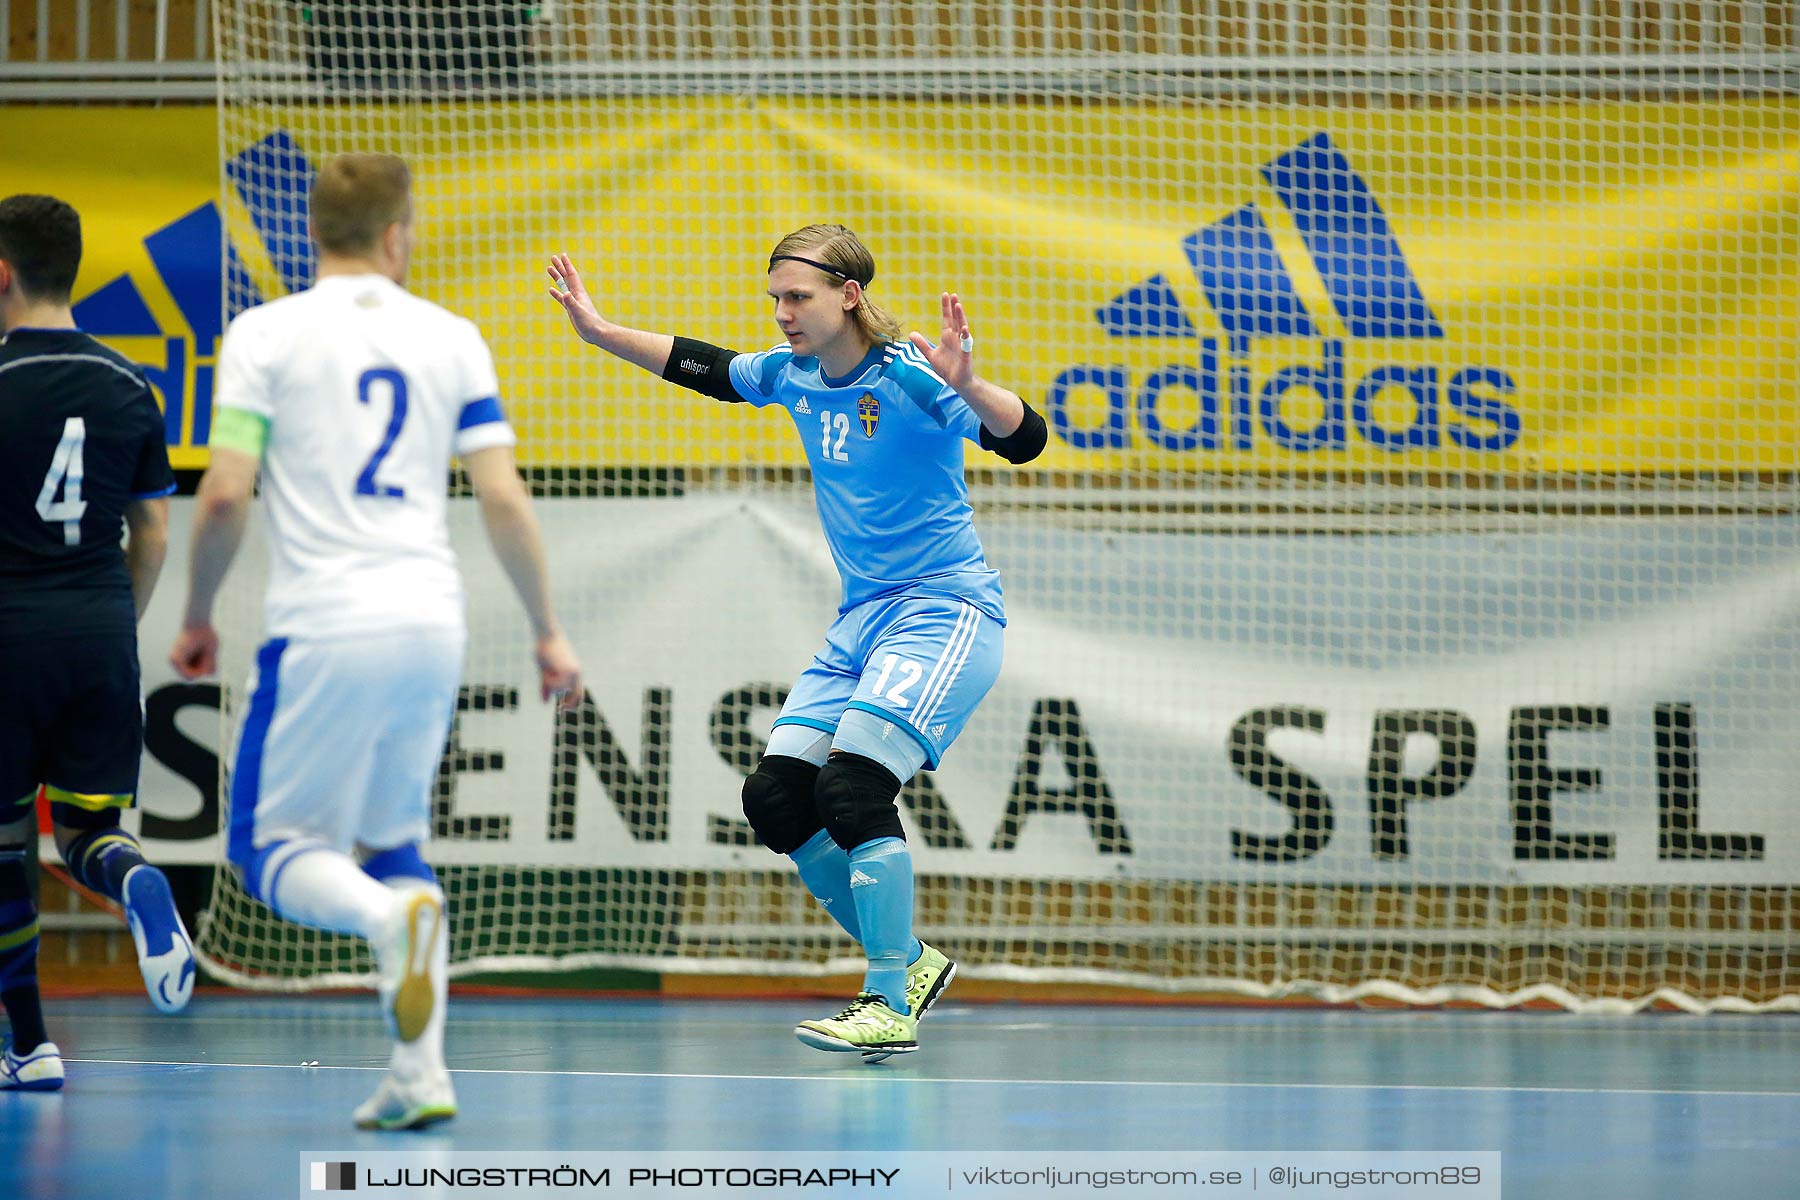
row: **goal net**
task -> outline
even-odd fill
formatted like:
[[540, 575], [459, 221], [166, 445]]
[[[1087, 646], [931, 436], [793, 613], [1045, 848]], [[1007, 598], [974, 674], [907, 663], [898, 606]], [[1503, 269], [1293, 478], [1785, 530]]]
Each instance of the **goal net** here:
[[[409, 284], [484, 329], [545, 524], [559, 606], [592, 679], [580, 711], [560, 718], [535, 702], [527, 633], [464, 502], [451, 507], [471, 599], [468, 677], [437, 785], [432, 857], [453, 900], [457, 971], [583, 967], [794, 975], [854, 967], [856, 950], [742, 822], [737, 795], [790, 684], [820, 646], [838, 591], [813, 510], [802, 439], [836, 436], [816, 421], [703, 400], [577, 343], [545, 291], [547, 254], [572, 253], [608, 317], [749, 352], [778, 340], [763, 288], [769, 248], [804, 223], [843, 221], [875, 251], [875, 299], [935, 340], [938, 293], [963, 295], [983, 375], [1017, 391], [1050, 422], [1047, 454], [1021, 469], [968, 449], [977, 528], [1004, 582], [1009, 621], [1003, 677], [942, 766], [909, 784], [902, 804], [918, 871], [918, 929], [977, 977], [1264, 997], [1707, 1008], [1800, 1008], [1800, 825], [1791, 799], [1800, 771], [1800, 399], [1792, 365], [1800, 314], [1800, 18], [1795, 5], [1466, 0], [1195, 5], [1168, 0], [486, 0], [220, 0], [217, 17], [230, 312], [309, 282], [304, 195], [315, 165], [341, 150], [392, 150], [416, 170], [420, 243]], [[313, 988], [367, 976], [360, 946], [279, 922], [223, 871], [201, 935], [212, 968], [250, 986]], [[236, 581], [231, 675], [245, 677], [261, 605], [254, 563]]]

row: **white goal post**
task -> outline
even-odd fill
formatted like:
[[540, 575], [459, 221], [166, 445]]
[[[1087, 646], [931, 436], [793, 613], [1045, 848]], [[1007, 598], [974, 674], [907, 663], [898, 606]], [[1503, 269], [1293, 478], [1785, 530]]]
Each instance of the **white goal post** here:
[[[779, 414], [712, 404], [577, 345], [543, 291], [546, 255], [574, 253], [608, 316], [749, 351], [774, 342], [762, 275], [775, 240], [815, 219], [850, 224], [876, 253], [875, 297], [933, 338], [938, 292], [964, 296], [987, 373], [1047, 415], [1048, 454], [1022, 469], [970, 450], [977, 527], [1004, 580], [1010, 621], [1003, 679], [943, 765], [905, 793], [923, 931], [977, 977], [1252, 996], [1589, 1008], [1800, 1009], [1800, 816], [1800, 406], [1792, 360], [1800, 323], [1800, 14], [1796, 5], [1463, 0], [1265, 4], [1163, 0], [485, 0], [215, 0], [230, 312], [307, 284], [304, 189], [316, 163], [352, 148], [403, 153], [417, 173], [421, 243], [411, 285], [486, 332], [547, 529], [560, 605], [595, 678], [588, 704], [565, 720], [535, 706], [525, 638], [464, 503], [452, 516], [471, 592], [469, 678], [439, 781], [433, 858], [454, 901], [456, 971], [636, 967], [654, 971], [798, 974], [848, 967], [855, 949], [741, 822], [736, 797], [787, 686], [816, 650], [837, 598], [794, 428]], [[365, 976], [360, 946], [282, 924], [222, 872], [200, 939], [210, 968], [248, 986], [316, 988]], [[254, 568], [236, 581], [233, 682], [247, 669], [260, 607]]]

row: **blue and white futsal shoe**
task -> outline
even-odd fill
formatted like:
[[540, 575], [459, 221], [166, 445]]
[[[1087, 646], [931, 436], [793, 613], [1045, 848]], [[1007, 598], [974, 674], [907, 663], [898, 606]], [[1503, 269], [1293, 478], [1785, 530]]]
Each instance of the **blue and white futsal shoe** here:
[[135, 946], [146, 990], [154, 1006], [164, 1013], [176, 1013], [185, 1007], [192, 995], [196, 970], [193, 946], [179, 916], [165, 875], [153, 865], [139, 864], [126, 875], [122, 889], [123, 903]]
[[64, 1082], [64, 1070], [59, 1048], [52, 1042], [43, 1042], [25, 1055], [15, 1055], [11, 1040], [6, 1038], [0, 1051], [0, 1090], [54, 1091], [62, 1089]]

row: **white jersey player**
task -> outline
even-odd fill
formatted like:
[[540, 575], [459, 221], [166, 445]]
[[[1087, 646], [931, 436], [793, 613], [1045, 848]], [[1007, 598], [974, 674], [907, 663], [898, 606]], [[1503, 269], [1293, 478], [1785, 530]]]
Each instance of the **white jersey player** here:
[[487, 347], [473, 324], [411, 294], [382, 274], [325, 276], [307, 290], [249, 310], [231, 324], [220, 358], [215, 397], [224, 433], [245, 423], [267, 429], [261, 489], [271, 530], [271, 567], [265, 604], [266, 635], [335, 636], [382, 632], [401, 626], [463, 627], [463, 595], [446, 528], [446, 480], [451, 454], [466, 458], [482, 450], [515, 444], [500, 408], [496, 375]]
[[292, 922], [367, 937], [375, 950], [383, 1005], [397, 1040], [387, 1078], [355, 1115], [360, 1128], [412, 1128], [449, 1118], [457, 1109], [442, 1051], [448, 936], [443, 894], [420, 850], [429, 833], [431, 791], [455, 706], [466, 640], [463, 593], [446, 525], [448, 471], [460, 457], [475, 490], [491, 543], [531, 618], [542, 694], [571, 707], [579, 701], [579, 665], [551, 612], [541, 536], [514, 459], [491, 357], [476, 327], [401, 287], [413, 244], [409, 171], [398, 157], [354, 153], [327, 162], [313, 186], [310, 216], [320, 258], [314, 287], [246, 312], [233, 321], [220, 352], [210, 466], [199, 487], [188, 605], [171, 658], [189, 679], [216, 670], [218, 639], [210, 621], [217, 590], [238, 548], [259, 468], [272, 549], [264, 628], [232, 770], [228, 856], [248, 892]]

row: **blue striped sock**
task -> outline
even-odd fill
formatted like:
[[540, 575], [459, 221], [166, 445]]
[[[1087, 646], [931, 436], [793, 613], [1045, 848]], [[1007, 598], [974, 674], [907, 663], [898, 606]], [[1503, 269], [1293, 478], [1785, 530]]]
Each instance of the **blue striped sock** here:
[[116, 901], [122, 901], [125, 875], [144, 861], [140, 845], [132, 835], [115, 826], [83, 833], [63, 848], [64, 860], [71, 874], [82, 886]]
[[0, 849], [0, 999], [10, 1019], [14, 1046], [24, 1053], [49, 1040], [43, 1019], [36, 974], [39, 941], [37, 913], [31, 895], [23, 848]]

